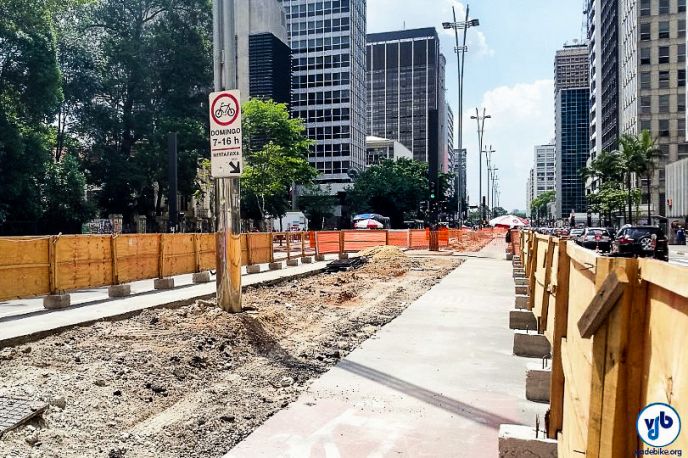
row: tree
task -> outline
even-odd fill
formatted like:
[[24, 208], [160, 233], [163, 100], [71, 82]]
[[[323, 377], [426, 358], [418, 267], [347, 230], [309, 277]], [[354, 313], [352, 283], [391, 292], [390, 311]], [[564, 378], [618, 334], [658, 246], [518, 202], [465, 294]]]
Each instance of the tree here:
[[24, 0], [4, 0], [0, 5], [0, 181], [2, 188], [0, 195], [0, 225], [7, 221], [35, 221], [40, 217], [42, 210], [40, 195], [40, 187], [50, 155], [50, 130], [45, 122], [54, 114], [62, 98], [60, 87], [60, 76], [55, 55], [55, 41], [49, 4], [45, 2]]
[[86, 202], [85, 197], [86, 179], [83, 173], [79, 168], [79, 162], [74, 156], [67, 154], [58, 161], [49, 163], [47, 169], [42, 191], [45, 210], [42, 217], [42, 226], [52, 233], [59, 232], [79, 233], [82, 224], [93, 216], [94, 208]]
[[334, 207], [337, 202], [336, 197], [331, 194], [331, 189], [326, 191], [317, 186], [309, 186], [299, 198], [299, 207], [304, 213], [309, 220], [311, 229], [318, 230], [323, 229], [323, 221], [334, 215]]
[[351, 207], [357, 212], [375, 212], [389, 217], [393, 227], [402, 227], [404, 219], [411, 219], [418, 215], [421, 200], [430, 200], [430, 190], [427, 164], [409, 159], [400, 159], [396, 161], [385, 160], [368, 168], [360, 174], [354, 183], [354, 187], [347, 190], [347, 199]]
[[493, 208], [494, 217], [498, 217], [503, 216], [508, 214], [508, 211], [502, 207], [498, 207], [500, 206]]
[[662, 157], [662, 151], [655, 145], [655, 141], [648, 130], [644, 129], [640, 133], [636, 138], [636, 147], [638, 150], [639, 161], [635, 170], [637, 172], [646, 178], [647, 190], [647, 200], [648, 224], [652, 224], [651, 209], [651, 195], [652, 179], [656, 165], [656, 160]]
[[556, 195], [555, 191], [551, 190], [544, 192], [534, 199], [531, 203], [531, 217], [536, 220], [539, 221], [543, 216], [547, 215], [547, 207], [550, 203], [555, 201]]
[[251, 99], [242, 106], [242, 124], [245, 160], [246, 162], [242, 179], [242, 212], [244, 217], [263, 222], [268, 215], [280, 218], [284, 216], [289, 208], [289, 189], [296, 184], [310, 185], [317, 176], [317, 171], [308, 163], [308, 155], [312, 142], [305, 137], [305, 127], [299, 118], [290, 118], [286, 105], [269, 100]]

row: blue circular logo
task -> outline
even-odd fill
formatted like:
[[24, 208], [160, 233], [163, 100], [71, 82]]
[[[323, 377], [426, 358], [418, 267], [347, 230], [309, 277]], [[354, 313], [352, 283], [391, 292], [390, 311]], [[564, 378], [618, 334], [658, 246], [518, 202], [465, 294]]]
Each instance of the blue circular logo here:
[[662, 448], [667, 446], [674, 442], [679, 436], [681, 429], [681, 421], [678, 412], [670, 405], [663, 403], [653, 403], [646, 406], [639, 414], [636, 424], [638, 435], [644, 443], [652, 447]]

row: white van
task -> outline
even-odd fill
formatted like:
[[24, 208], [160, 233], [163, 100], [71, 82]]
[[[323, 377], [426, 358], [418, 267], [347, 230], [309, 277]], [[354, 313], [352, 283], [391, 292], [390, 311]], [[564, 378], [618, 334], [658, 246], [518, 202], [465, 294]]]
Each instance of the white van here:
[[279, 218], [273, 218], [273, 231], [277, 232], [281, 231], [285, 232], [289, 231], [296, 232], [308, 230], [308, 220], [303, 212], [287, 212], [283, 218], [281, 218], [281, 227]]

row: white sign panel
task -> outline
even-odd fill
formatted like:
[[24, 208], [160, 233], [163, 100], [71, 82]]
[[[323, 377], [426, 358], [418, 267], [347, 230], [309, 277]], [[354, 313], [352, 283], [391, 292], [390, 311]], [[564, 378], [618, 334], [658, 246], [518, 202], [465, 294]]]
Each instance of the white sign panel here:
[[210, 139], [211, 161], [211, 177], [217, 178], [240, 177], [243, 171], [242, 150], [242, 131], [240, 106], [240, 92], [236, 90], [225, 91], [210, 93]]

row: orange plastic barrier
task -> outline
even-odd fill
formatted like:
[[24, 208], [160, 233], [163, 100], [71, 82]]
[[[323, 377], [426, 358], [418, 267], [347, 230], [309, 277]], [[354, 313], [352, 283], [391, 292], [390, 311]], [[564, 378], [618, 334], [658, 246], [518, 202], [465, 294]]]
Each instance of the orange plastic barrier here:
[[388, 245], [391, 245], [399, 247], [408, 248], [409, 246], [409, 230], [388, 230]]
[[387, 235], [385, 230], [354, 230], [352, 231], [343, 231], [344, 245], [344, 251], [349, 252], [357, 252], [367, 248], [383, 245], [387, 245]]
[[340, 253], [340, 231], [322, 231], [315, 233], [316, 247], [316, 254], [323, 254]]
[[429, 245], [429, 230], [420, 229], [416, 230], [410, 230], [409, 239], [409, 248], [427, 248]]

